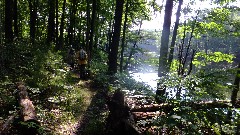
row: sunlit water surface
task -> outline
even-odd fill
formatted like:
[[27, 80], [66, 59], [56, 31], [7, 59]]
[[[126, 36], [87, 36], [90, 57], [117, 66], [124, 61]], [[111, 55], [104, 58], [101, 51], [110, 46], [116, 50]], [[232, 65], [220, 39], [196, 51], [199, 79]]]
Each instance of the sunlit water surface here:
[[157, 84], [158, 74], [153, 72], [147, 73], [143, 73], [139, 72], [137, 73], [131, 73], [132, 77], [137, 81], [142, 82], [148, 85], [155, 91], [157, 87]]

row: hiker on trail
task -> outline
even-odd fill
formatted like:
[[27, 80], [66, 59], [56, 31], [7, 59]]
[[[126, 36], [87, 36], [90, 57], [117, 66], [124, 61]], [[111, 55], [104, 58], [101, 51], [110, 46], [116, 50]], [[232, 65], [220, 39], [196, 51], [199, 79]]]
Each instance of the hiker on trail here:
[[73, 45], [71, 45], [68, 51], [67, 58], [67, 62], [70, 66], [71, 69], [75, 68], [74, 67], [74, 62], [75, 64], [74, 60], [74, 57], [75, 51], [73, 47], [71, 46]]
[[79, 51], [76, 53], [77, 63], [79, 67], [80, 71], [80, 78], [82, 79], [86, 79], [86, 67], [88, 60], [87, 52], [81, 47]]

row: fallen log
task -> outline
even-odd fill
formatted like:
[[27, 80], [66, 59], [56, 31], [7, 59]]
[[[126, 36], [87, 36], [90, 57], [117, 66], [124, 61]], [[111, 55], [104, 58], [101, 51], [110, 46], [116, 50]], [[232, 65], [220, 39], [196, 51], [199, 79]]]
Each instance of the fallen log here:
[[164, 114], [166, 113], [162, 112], [156, 111], [158, 112], [132, 112], [132, 114], [134, 118], [135, 121], [141, 120], [152, 119], [155, 117], [156, 119], [156, 117], [166, 115]]
[[[196, 110], [201, 109], [219, 108], [240, 108], [240, 100], [239, 100], [235, 103], [239, 106], [232, 106], [230, 100], [221, 100], [217, 101], [213, 101], [197, 102], [182, 102], [181, 101], [180, 106], [192, 107], [191, 108]], [[133, 107], [129, 107], [131, 108], [130, 111], [133, 112], [153, 112], [158, 111], [162, 109], [166, 110], [173, 109], [176, 105], [174, 104], [166, 103], [162, 103], [160, 104], [142, 105], [137, 105]]]
[[9, 117], [4, 123], [1, 127], [0, 130], [0, 134], [7, 134], [7, 133], [9, 129], [11, 124], [13, 123], [14, 119], [17, 115], [17, 113], [15, 113]]
[[23, 82], [18, 82], [17, 84], [16, 82], [17, 92], [17, 97], [20, 110], [19, 112], [21, 124], [21, 131], [25, 134], [32, 134], [30, 135], [38, 134], [38, 128], [40, 127], [40, 123], [38, 122], [36, 113], [35, 108], [32, 102], [28, 96], [27, 88], [24, 84]]

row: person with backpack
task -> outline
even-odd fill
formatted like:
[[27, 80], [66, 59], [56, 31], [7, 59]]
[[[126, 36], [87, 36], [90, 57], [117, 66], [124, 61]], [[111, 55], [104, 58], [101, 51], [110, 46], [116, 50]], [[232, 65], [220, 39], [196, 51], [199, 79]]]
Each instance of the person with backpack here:
[[86, 66], [88, 62], [88, 59], [87, 52], [81, 47], [79, 51], [76, 53], [77, 63], [79, 67], [80, 73], [80, 78], [82, 79], [86, 79]]

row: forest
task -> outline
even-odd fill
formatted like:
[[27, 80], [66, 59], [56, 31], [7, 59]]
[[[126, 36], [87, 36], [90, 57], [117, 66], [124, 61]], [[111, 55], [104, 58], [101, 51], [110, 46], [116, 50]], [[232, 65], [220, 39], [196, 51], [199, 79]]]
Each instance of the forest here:
[[[236, 0], [0, 0], [0, 120], [0, 135], [7, 135], [240, 135], [240, 97], [239, 93], [240, 73], [240, 2]], [[84, 62], [80, 62], [80, 49], [85, 49]], [[147, 82], [142, 80], [150, 78]]]

